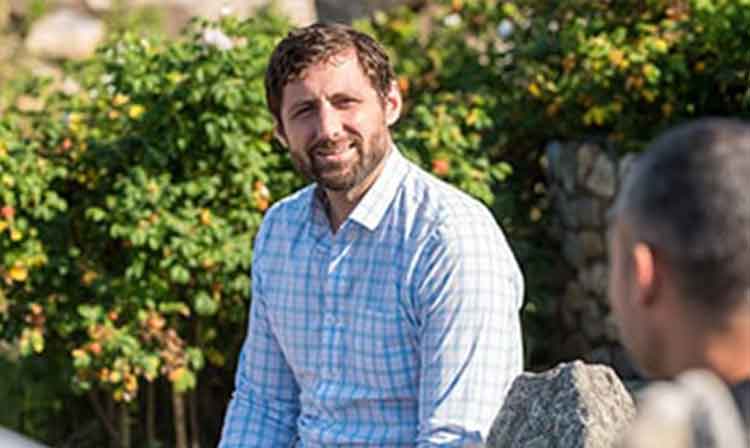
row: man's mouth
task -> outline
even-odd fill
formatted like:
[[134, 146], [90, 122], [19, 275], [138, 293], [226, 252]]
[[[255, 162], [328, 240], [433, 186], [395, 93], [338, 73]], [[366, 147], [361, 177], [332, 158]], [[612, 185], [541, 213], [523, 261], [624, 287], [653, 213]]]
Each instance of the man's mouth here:
[[321, 146], [317, 148], [313, 151], [313, 155], [317, 158], [326, 161], [336, 161], [347, 155], [352, 151], [356, 149], [356, 144], [352, 141], [345, 145], [329, 146]]

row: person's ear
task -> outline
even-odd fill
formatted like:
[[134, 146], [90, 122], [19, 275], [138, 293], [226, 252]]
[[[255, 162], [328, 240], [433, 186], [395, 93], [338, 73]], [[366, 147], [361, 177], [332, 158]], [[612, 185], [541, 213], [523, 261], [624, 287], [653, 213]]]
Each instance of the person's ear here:
[[394, 80], [391, 84], [385, 98], [385, 117], [386, 125], [390, 126], [396, 123], [399, 119], [402, 107], [402, 98], [398, 83]]
[[654, 304], [659, 297], [658, 292], [661, 274], [659, 266], [652, 247], [645, 243], [639, 241], [632, 249], [633, 269], [634, 281], [637, 289], [635, 299], [638, 304], [642, 306], [648, 307]]
[[284, 130], [283, 126], [277, 118], [274, 118], [274, 136], [283, 146], [288, 147], [288, 142]]

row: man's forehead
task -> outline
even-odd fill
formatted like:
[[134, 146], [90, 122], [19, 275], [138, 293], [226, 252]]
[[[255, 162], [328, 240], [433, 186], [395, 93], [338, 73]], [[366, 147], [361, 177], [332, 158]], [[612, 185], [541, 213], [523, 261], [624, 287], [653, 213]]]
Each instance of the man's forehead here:
[[356, 52], [353, 47], [348, 47], [324, 56], [323, 56], [303, 69], [289, 77], [285, 85], [305, 80], [312, 71], [321, 70], [333, 67], [341, 67], [350, 64], [354, 64], [356, 63], [359, 68], [359, 60]]

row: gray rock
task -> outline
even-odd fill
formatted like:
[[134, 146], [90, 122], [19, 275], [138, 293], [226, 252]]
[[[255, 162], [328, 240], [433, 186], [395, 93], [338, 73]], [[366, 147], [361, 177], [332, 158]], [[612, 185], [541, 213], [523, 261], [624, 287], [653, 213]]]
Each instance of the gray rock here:
[[614, 342], [619, 342], [619, 331], [616, 319], [613, 313], [611, 311], [606, 317], [604, 323], [605, 332], [605, 336], [609, 341]]
[[637, 158], [637, 155], [633, 153], [629, 153], [619, 160], [618, 172], [619, 182], [623, 181], [632, 167], [634, 162]]
[[635, 415], [635, 407], [631, 397], [612, 369], [599, 365], [588, 365], [577, 361], [558, 365], [553, 369], [539, 374], [524, 373], [515, 380], [505, 401], [491, 428], [487, 444], [489, 448], [543, 447], [554, 448], [601, 448], [612, 447]]
[[573, 206], [576, 212], [580, 226], [587, 228], [600, 229], [603, 225], [603, 206], [600, 201], [592, 197], [583, 197], [576, 200]]
[[578, 279], [585, 290], [598, 296], [606, 296], [608, 284], [608, 266], [602, 262], [597, 262], [579, 271]]
[[580, 240], [584, 255], [586, 259], [599, 258], [605, 254], [603, 239], [599, 232], [587, 231], [579, 233], [578, 237]]
[[554, 198], [554, 206], [558, 216], [563, 226], [569, 229], [576, 229], [579, 224], [575, 208], [572, 203], [572, 202], [567, 199], [561, 188], [556, 188], [550, 193]]
[[605, 325], [602, 311], [594, 298], [590, 298], [586, 303], [582, 313], [580, 326], [584, 334], [589, 342], [592, 343], [598, 342], [605, 334]]
[[577, 166], [576, 153], [573, 146], [567, 145], [558, 145], [559, 154], [556, 166], [555, 176], [562, 185], [565, 191], [572, 194], [576, 189], [576, 180]]
[[562, 250], [565, 260], [578, 270], [585, 266], [585, 260], [586, 258], [583, 246], [581, 241], [575, 233], [568, 232], [563, 238]]
[[545, 146], [546, 163], [544, 166], [547, 175], [552, 177], [556, 176], [560, 169], [560, 159], [562, 151], [562, 144], [558, 141], [551, 141]]
[[26, 48], [33, 54], [44, 57], [56, 59], [85, 59], [93, 54], [97, 46], [105, 38], [105, 28], [103, 22], [82, 13], [68, 9], [63, 9], [43, 17], [38, 21], [34, 23], [26, 40]]
[[615, 172], [615, 165], [605, 153], [600, 153], [597, 157], [592, 170], [585, 183], [586, 187], [595, 194], [608, 199], [612, 198], [615, 194], [617, 183]]
[[585, 306], [587, 297], [585, 292], [579, 283], [575, 281], [570, 281], [567, 286], [564, 298], [566, 304], [576, 311], [582, 311]]
[[583, 186], [593, 169], [594, 162], [601, 152], [601, 148], [599, 146], [592, 143], [582, 143], [577, 150], [577, 183]]

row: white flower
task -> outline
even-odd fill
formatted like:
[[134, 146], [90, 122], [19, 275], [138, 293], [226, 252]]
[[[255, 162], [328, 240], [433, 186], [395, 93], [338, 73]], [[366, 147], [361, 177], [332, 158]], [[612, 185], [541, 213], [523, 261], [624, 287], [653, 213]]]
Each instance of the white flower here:
[[225, 3], [223, 7], [220, 10], [220, 14], [223, 18], [224, 17], [231, 15], [233, 13], [233, 9], [232, 8], [229, 4]]
[[219, 29], [213, 28], [207, 28], [203, 30], [201, 38], [202, 43], [206, 46], [211, 46], [223, 51], [230, 50], [234, 45], [231, 39]]
[[497, 28], [497, 33], [501, 38], [506, 39], [513, 33], [514, 29], [514, 24], [508, 19], [503, 19], [499, 24]]
[[443, 21], [444, 25], [451, 28], [459, 26], [461, 22], [461, 18], [459, 14], [455, 13], [454, 13], [445, 17]]
[[557, 21], [553, 20], [549, 22], [548, 26], [548, 30], [553, 33], [559, 31], [559, 24]]

